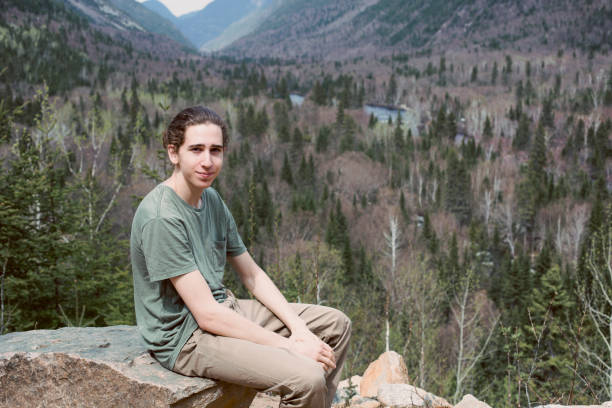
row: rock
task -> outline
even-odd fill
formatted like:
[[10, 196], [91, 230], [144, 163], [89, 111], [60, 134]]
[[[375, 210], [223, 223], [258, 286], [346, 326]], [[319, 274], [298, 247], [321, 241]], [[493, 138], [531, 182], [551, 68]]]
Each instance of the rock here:
[[31, 407], [63, 407], [70, 406], [103, 408], [108, 407], [207, 407], [211, 408], [248, 407], [255, 394], [253, 390], [235, 385], [202, 378], [186, 377], [167, 370], [151, 357], [146, 350], [136, 327], [130, 326], [112, 326], [100, 328], [63, 328], [56, 330], [40, 330], [12, 333], [0, 336], [0, 406]]
[[606, 402], [601, 405], [562, 405], [556, 404], [540, 405], [533, 408], [605, 408], [612, 407], [612, 402]]
[[378, 394], [378, 389], [381, 384], [409, 384], [409, 379], [407, 369], [402, 357], [394, 351], [390, 351], [383, 354], [375, 361], [369, 365], [364, 374], [360, 384], [360, 395], [364, 397], [374, 397]]
[[479, 400], [472, 395], [470, 394], [466, 394], [462, 399], [454, 408], [492, 408], [487, 404]]
[[430, 408], [452, 408], [452, 405], [448, 403], [445, 399], [436, 396], [424, 390], [408, 384], [381, 384], [378, 390], [377, 398], [380, 403], [386, 406], [397, 408], [419, 408], [423, 407]]
[[280, 396], [274, 396], [259, 392], [255, 397], [250, 406], [250, 408], [278, 408], [280, 403]]
[[365, 398], [355, 402], [355, 404], [351, 403], [350, 408], [377, 408], [381, 407], [381, 403], [378, 401], [371, 399], [367, 399]]
[[356, 375], [348, 379], [343, 380], [339, 382], [335, 397], [333, 402], [336, 404], [344, 401], [351, 398], [355, 394], [359, 395], [359, 385], [361, 381], [361, 376]]
[[332, 404], [332, 408], [378, 408], [382, 406], [377, 400], [365, 397], [362, 397], [356, 394], [350, 401], [348, 406], [345, 401]]

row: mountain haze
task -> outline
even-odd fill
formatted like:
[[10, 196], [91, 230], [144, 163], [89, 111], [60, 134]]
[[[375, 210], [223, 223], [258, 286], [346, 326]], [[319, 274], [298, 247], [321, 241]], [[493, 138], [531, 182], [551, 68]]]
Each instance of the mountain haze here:
[[215, 0], [207, 5], [204, 9], [183, 15], [177, 19], [176, 24], [183, 34], [198, 48], [217, 37], [231, 24], [245, 17], [258, 9], [267, 5], [271, 0]]
[[141, 4], [150, 10], [154, 12], [160, 16], [166, 19], [174, 24], [177, 22], [177, 18], [164, 4], [157, 0], [147, 0]]
[[259, 7], [244, 17], [228, 26], [216, 37], [208, 41], [201, 46], [199, 50], [205, 52], [216, 51], [228, 46], [235, 41], [250, 34], [263, 24], [268, 18], [283, 2], [283, 0], [270, 0], [268, 5], [263, 7]]

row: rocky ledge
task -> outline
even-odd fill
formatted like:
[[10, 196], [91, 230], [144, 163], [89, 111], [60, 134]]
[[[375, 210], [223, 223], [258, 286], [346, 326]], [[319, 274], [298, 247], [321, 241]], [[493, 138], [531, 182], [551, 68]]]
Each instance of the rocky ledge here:
[[101, 328], [67, 328], [10, 333], [0, 337], [0, 406], [29, 407], [177, 407], [203, 407], [212, 408], [249, 407], [255, 395], [254, 390], [230, 384], [201, 378], [186, 377], [167, 370], [154, 360], [146, 350], [136, 327], [130, 326], [113, 326]]
[[[476, 398], [468, 393], [454, 406], [445, 399], [414, 386], [410, 384], [409, 373], [402, 357], [392, 350], [383, 354], [375, 361], [370, 364], [362, 376], [355, 376], [340, 382], [333, 408], [492, 408], [489, 404]], [[612, 400], [599, 405], [579, 406], [544, 405], [534, 408], [612, 408]]]

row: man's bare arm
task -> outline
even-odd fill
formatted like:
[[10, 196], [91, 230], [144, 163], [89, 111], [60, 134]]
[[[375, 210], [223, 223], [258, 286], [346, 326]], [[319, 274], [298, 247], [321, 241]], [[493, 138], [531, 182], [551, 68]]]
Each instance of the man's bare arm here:
[[232, 310], [218, 303], [214, 298], [206, 281], [198, 270], [169, 279], [172, 283], [192, 314], [201, 329], [214, 334], [247, 340], [260, 344], [290, 349], [291, 342], [287, 339], [254, 323]]
[[230, 263], [241, 279], [243, 283], [252, 294], [281, 320], [291, 330], [291, 349], [299, 353], [309, 357], [321, 363], [325, 369], [335, 369], [335, 357], [330, 346], [323, 342], [309, 330], [304, 322], [289, 305], [285, 298], [265, 272], [257, 265], [247, 251], [238, 256], [228, 258]]

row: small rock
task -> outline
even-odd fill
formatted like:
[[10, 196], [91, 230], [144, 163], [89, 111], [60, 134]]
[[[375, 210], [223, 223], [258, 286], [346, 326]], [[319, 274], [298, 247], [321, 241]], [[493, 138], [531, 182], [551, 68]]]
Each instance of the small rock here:
[[261, 392], [256, 395], [249, 408], [278, 408], [280, 403], [280, 396], [273, 395], [269, 395]]
[[488, 404], [479, 400], [472, 395], [470, 394], [466, 394], [462, 399], [454, 408], [491, 408]]
[[360, 401], [359, 401], [355, 404], [351, 403], [350, 408], [377, 408], [381, 407], [381, 403], [377, 401], [372, 399], [364, 399]]
[[378, 390], [378, 401], [384, 405], [396, 408], [452, 408], [452, 405], [445, 400], [417, 387], [407, 384], [382, 384]]
[[375, 361], [369, 365], [364, 374], [360, 384], [360, 395], [364, 397], [374, 397], [378, 394], [378, 389], [381, 384], [407, 384], [410, 382], [407, 369], [402, 357], [394, 351], [390, 351], [383, 354]]
[[[359, 385], [361, 380], [361, 376], [356, 375], [348, 379], [343, 380], [339, 382], [335, 397], [334, 398], [334, 403], [339, 403], [344, 401], [352, 397], [352, 393], [359, 395]], [[352, 386], [352, 391], [350, 390]]]

